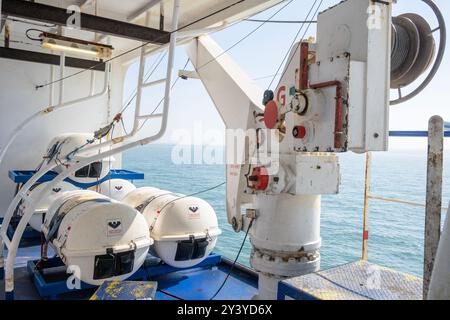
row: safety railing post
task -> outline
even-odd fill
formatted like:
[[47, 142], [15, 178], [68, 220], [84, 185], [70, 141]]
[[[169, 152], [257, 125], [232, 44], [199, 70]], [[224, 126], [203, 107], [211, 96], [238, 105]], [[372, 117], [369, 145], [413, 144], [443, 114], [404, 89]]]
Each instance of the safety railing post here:
[[362, 249], [362, 253], [361, 260], [368, 261], [368, 243], [369, 233], [368, 224], [369, 206], [370, 196], [371, 174], [371, 153], [367, 151], [365, 161], [365, 177], [364, 198], [363, 221], [363, 232]]
[[441, 230], [442, 187], [443, 167], [444, 126], [444, 122], [442, 118], [438, 116], [433, 116], [429, 121], [428, 147], [427, 170], [426, 203], [425, 215], [424, 256], [423, 293], [424, 300], [427, 297], [435, 258], [439, 242]]
[[[59, 75], [60, 79], [64, 79], [65, 73], [65, 66], [66, 56], [64, 52], [63, 51], [60, 55], [60, 73]], [[61, 105], [63, 104], [64, 94], [64, 85], [65, 85], [64, 81], [60, 81], [59, 84], [59, 105]]]

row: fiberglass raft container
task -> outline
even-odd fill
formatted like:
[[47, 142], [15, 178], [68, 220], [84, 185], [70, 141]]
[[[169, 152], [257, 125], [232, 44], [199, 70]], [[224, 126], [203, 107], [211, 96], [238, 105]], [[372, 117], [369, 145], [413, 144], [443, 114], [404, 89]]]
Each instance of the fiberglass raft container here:
[[54, 248], [58, 255], [70, 270], [74, 271], [75, 276], [84, 282], [95, 285], [100, 285], [106, 280], [124, 280], [138, 270], [144, 262], [152, 241], [148, 231], [148, 226], [143, 216], [137, 211], [129, 206], [92, 191], [80, 190], [81, 191], [64, 192], [50, 207], [46, 215], [42, 229], [47, 242]]
[[184, 196], [155, 188], [147, 187], [139, 188], [129, 193], [122, 201], [127, 204], [135, 208], [142, 213], [148, 224], [151, 236], [154, 242], [151, 252], [160, 258], [169, 265], [179, 268], [186, 268], [194, 266], [200, 263], [211, 253], [214, 248], [221, 231], [218, 226], [218, 221], [214, 209], [205, 201], [199, 198]]

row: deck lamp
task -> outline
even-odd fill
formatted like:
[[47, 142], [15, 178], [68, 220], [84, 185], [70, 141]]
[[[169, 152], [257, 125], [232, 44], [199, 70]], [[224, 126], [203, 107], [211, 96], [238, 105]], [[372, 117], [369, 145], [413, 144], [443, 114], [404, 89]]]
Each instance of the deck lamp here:
[[84, 55], [88, 55], [94, 57], [102, 59], [107, 59], [111, 58], [112, 54], [113, 47], [109, 45], [102, 44], [68, 37], [63, 36], [45, 32], [40, 35], [41, 43], [41, 47], [49, 49], [55, 51], [60, 51], [71, 52]]

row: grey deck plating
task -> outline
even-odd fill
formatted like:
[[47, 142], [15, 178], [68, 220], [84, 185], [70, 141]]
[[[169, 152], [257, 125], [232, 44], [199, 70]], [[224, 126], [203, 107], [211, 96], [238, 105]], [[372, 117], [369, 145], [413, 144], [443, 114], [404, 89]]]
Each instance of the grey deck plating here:
[[291, 297], [297, 299], [341, 300], [422, 300], [422, 279], [414, 276], [363, 261], [358, 261], [320, 272], [290, 279], [282, 282], [279, 287], [279, 298]]

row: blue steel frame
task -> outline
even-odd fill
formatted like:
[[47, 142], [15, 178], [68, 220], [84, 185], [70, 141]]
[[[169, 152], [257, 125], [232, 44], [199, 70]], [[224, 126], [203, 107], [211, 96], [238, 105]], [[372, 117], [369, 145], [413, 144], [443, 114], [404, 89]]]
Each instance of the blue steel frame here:
[[[64, 180], [68, 182], [79, 188], [86, 189], [93, 187], [105, 181], [112, 179], [138, 180], [144, 179], [144, 174], [123, 169], [112, 169], [107, 176], [97, 182], [89, 183], [79, 183], [74, 181], [69, 178]], [[35, 171], [27, 170], [10, 170], [9, 173], [9, 178], [17, 184], [22, 183], [26, 183], [35, 173]], [[53, 180], [57, 176], [57, 172], [50, 171], [40, 178], [37, 183], [42, 183], [47, 182]]]
[[[73, 293], [79, 291], [96, 288], [97, 287], [83, 282], [82, 281], [80, 289], [70, 289], [67, 287], [66, 280], [50, 282], [51, 281], [46, 281], [45, 277], [41, 271], [64, 266], [64, 264], [57, 256], [44, 262], [42, 269], [38, 270], [36, 266], [39, 261], [36, 260], [27, 262], [27, 270], [31, 277], [40, 297], [48, 299], [57, 299], [60, 294]], [[144, 264], [140, 269], [126, 280], [138, 280], [147, 281], [154, 277], [187, 269], [178, 269], [165, 264], [153, 266], [147, 266]], [[217, 254], [213, 253], [200, 263], [192, 268], [201, 268], [215, 266], [222, 262], [222, 257]]]
[[295, 300], [320, 300], [315, 297], [300, 290], [300, 289], [282, 281], [280, 281], [278, 287], [277, 300], [286, 300], [287, 297], [291, 298]]

